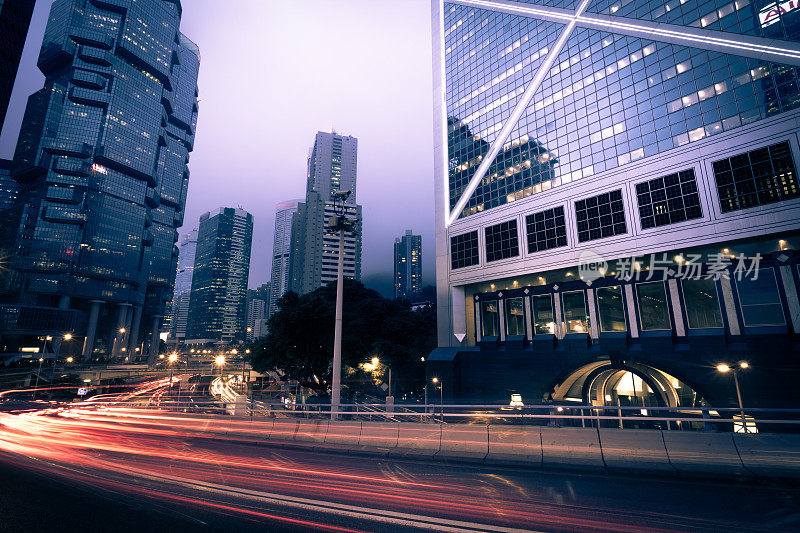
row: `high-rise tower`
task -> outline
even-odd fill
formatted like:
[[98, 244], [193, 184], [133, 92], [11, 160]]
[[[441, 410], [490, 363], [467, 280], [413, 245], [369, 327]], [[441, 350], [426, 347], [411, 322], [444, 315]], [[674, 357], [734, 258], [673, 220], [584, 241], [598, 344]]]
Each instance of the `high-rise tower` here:
[[714, 368], [721, 361], [747, 361], [756, 370], [738, 375], [751, 404], [763, 406], [794, 405], [798, 401], [800, 313], [800, 253], [800, 182], [798, 178], [800, 119], [800, 9], [793, 3], [677, 0], [556, 0], [542, 3], [525, 0], [433, 0], [434, 115], [437, 303], [440, 352], [428, 370], [457, 377], [448, 392], [481, 401], [508, 401], [510, 392], [522, 394], [525, 402], [549, 401], [585, 405], [690, 406], [702, 401], [723, 407], [736, 397], [730, 380], [721, 380]]
[[12, 176], [18, 183], [22, 217], [14, 251], [15, 267], [23, 277], [18, 305], [30, 306], [24, 328], [40, 333], [74, 331], [74, 337], [85, 336], [83, 355], [88, 359], [96, 349], [115, 356], [140, 344], [142, 328], [150, 332], [150, 358], [156, 355], [161, 318], [166, 301], [171, 298], [177, 257], [177, 227], [181, 226], [189, 178], [187, 164], [193, 147], [197, 110], [197, 78], [200, 59], [198, 47], [180, 32], [181, 2], [166, 0], [140, 0], [133, 2], [97, 2], [86, 0], [56, 0], [52, 6], [37, 66], [46, 77], [45, 87], [29, 98], [12, 167]]
[[179, 244], [178, 262], [172, 302], [170, 309], [172, 314], [170, 332], [170, 337], [174, 339], [184, 339], [186, 335], [190, 297], [198, 237], [198, 230], [194, 229], [182, 237]]
[[361, 279], [361, 206], [356, 203], [357, 139], [351, 136], [342, 136], [335, 133], [318, 132], [308, 160], [307, 191], [305, 202], [299, 204], [292, 223], [292, 247], [290, 255], [290, 265], [291, 289], [301, 294], [307, 293], [337, 279], [339, 235], [328, 228], [328, 221], [334, 214], [333, 191], [346, 190], [352, 192], [344, 204], [347, 217], [359, 220], [354, 231], [345, 233], [344, 276], [354, 279]]
[[420, 235], [415, 235], [408, 229], [402, 237], [395, 239], [394, 246], [394, 293], [395, 299], [412, 299], [419, 295], [422, 288], [422, 240]]
[[277, 301], [289, 288], [290, 257], [292, 245], [292, 217], [297, 211], [298, 204], [303, 200], [290, 200], [276, 204], [276, 214], [270, 284], [270, 295], [266, 315], [269, 316], [277, 310]]
[[253, 216], [242, 209], [220, 208], [216, 212], [203, 214], [200, 219], [188, 317], [186, 338], [196, 340], [235, 341], [244, 340], [246, 335], [247, 293], [253, 226]]

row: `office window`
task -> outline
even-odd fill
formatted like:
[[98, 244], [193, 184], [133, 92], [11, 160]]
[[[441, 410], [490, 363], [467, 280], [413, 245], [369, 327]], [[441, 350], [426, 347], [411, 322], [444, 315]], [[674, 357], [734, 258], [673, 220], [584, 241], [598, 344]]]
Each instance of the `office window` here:
[[596, 290], [597, 302], [597, 309], [600, 327], [602, 332], [627, 331], [622, 291], [620, 286], [614, 286], [610, 287], [601, 287]]
[[539, 212], [526, 216], [526, 228], [528, 253], [532, 253], [567, 245], [564, 210], [563, 205], [555, 208]]
[[551, 295], [531, 296], [531, 304], [533, 317], [533, 329], [534, 335], [555, 335], [555, 327], [552, 300]]
[[627, 233], [621, 190], [615, 190], [575, 202], [579, 243]]
[[695, 280], [685, 279], [682, 283], [683, 293], [689, 329], [722, 328], [723, 324], [715, 281], [710, 279], [699, 279]]
[[478, 239], [478, 235], [477, 231], [472, 231], [467, 233], [451, 237], [451, 268], [455, 269], [479, 264]]
[[486, 246], [486, 258], [487, 262], [499, 260], [519, 255], [518, 239], [517, 232], [517, 223], [515, 219], [485, 228]]
[[565, 328], [565, 333], [586, 333], [588, 330], [588, 314], [586, 310], [585, 300], [583, 291], [571, 291], [562, 293], [562, 303], [564, 316]]
[[636, 288], [641, 328], [643, 331], [654, 330], [670, 330], [671, 328], [669, 309], [666, 294], [665, 282], [637, 283]]
[[509, 336], [525, 335], [524, 314], [524, 306], [522, 297], [516, 298], [509, 298], [504, 301], [505, 309], [505, 323], [506, 335]]
[[641, 225], [643, 229], [668, 225], [701, 217], [702, 213], [695, 176], [694, 169], [690, 169], [636, 184], [637, 199], [639, 208]]
[[714, 162], [713, 167], [719, 197], [721, 212], [728, 212], [776, 202], [800, 196], [795, 168], [788, 141]]
[[480, 304], [481, 316], [481, 331], [482, 337], [499, 337], [499, 326], [498, 305], [498, 301], [487, 301]]
[[743, 276], [741, 280], [736, 280], [736, 285], [745, 326], [765, 326], [784, 325], [785, 321], [783, 309], [781, 302], [774, 270], [768, 268], [758, 270], [758, 276]]

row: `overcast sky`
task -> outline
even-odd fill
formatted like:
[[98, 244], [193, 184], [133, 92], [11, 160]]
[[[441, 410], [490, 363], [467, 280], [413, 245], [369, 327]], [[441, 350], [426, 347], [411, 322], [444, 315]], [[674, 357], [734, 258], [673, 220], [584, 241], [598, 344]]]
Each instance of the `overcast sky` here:
[[[423, 236], [424, 284], [433, 284], [432, 85], [429, 0], [404, 0], [389, 2], [364, 0], [183, 0], [182, 32], [198, 44], [201, 52], [199, 113], [183, 233], [195, 226], [201, 214], [220, 206], [242, 207], [256, 217], [249, 286], [254, 287], [269, 280], [274, 224], [274, 205], [282, 200], [304, 197], [307, 154], [317, 130], [335, 131], [359, 138], [357, 199], [363, 206], [363, 278], [392, 276], [393, 240], [409, 228]], [[43, 77], [35, 66], [51, 0], [38, 1], [5, 127], [0, 142], [0, 157], [12, 157], [27, 96], [43, 86]]]

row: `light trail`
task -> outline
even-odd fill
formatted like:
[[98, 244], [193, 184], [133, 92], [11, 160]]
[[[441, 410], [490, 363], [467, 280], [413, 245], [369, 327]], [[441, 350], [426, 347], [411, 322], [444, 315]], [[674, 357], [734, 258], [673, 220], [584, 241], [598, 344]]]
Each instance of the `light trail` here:
[[[94, 485], [154, 502], [242, 516], [252, 520], [281, 523], [288, 527], [353, 531], [351, 519], [388, 528], [421, 528], [440, 531], [480, 531], [509, 532], [537, 530], [636, 531], [729, 530], [738, 525], [734, 522], [698, 518], [675, 513], [615, 508], [596, 498], [554, 498], [549, 489], [495, 472], [461, 471], [435, 464], [422, 468], [389, 461], [303, 453], [245, 444], [250, 441], [263, 444], [273, 422], [220, 416], [174, 413], [165, 410], [136, 408], [115, 404], [109, 396], [102, 402], [13, 414], [0, 412], [0, 459], [81, 485]], [[159, 397], [168, 385], [168, 378], [143, 384], [135, 390], [115, 397], [134, 403]]]

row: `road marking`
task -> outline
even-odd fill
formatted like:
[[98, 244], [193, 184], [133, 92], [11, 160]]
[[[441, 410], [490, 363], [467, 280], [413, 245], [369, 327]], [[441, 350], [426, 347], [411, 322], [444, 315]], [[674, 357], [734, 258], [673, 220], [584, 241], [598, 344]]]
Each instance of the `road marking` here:
[[385, 510], [290, 496], [216, 484], [208, 482], [201, 482], [179, 477], [168, 477], [149, 474], [131, 469], [118, 469], [118, 471], [127, 470], [131, 475], [146, 479], [169, 483], [201, 491], [243, 497], [253, 500], [295, 508], [411, 527], [424, 527], [431, 530], [456, 533], [466, 531], [500, 533], [544, 533], [539, 531], [477, 523]]

